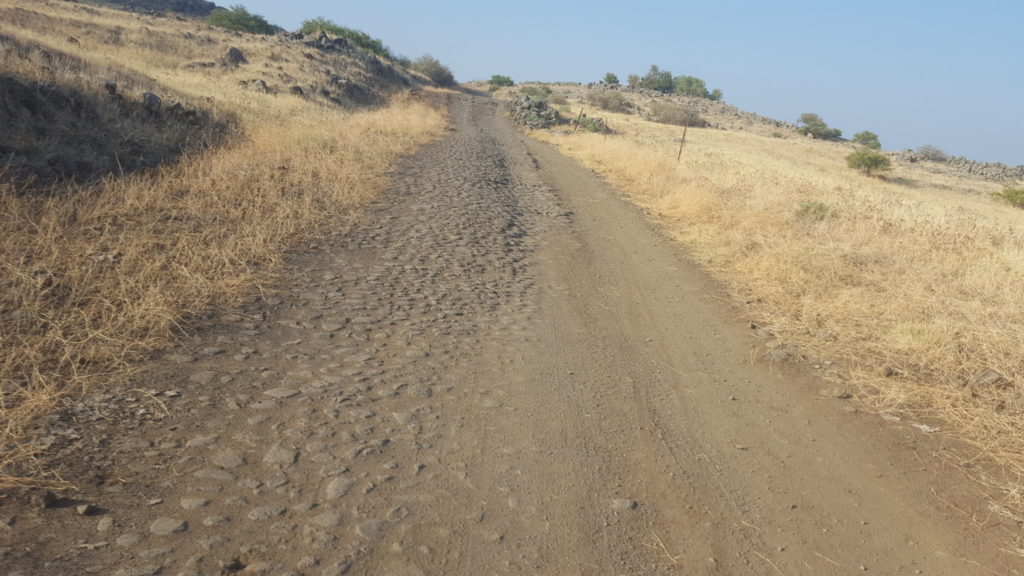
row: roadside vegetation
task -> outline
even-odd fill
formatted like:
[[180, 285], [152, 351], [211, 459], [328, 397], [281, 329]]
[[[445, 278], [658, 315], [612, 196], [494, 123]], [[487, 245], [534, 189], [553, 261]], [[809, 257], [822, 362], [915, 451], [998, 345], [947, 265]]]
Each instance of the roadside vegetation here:
[[[430, 102], [397, 92], [375, 109], [339, 106], [335, 101], [269, 86], [252, 81], [269, 62], [294, 85], [316, 85], [328, 70], [344, 71], [351, 62], [340, 56], [207, 27], [204, 23], [145, 17], [107, 9], [82, 9], [74, 3], [45, 3], [26, 8], [0, 7], [0, 62], [17, 86], [52, 86], [64, 115], [79, 110], [79, 120], [123, 122], [134, 154], [146, 154], [179, 120], [200, 124], [159, 167], [122, 173], [123, 151], [112, 165], [89, 164], [97, 178], [46, 182], [0, 174], [0, 422], [0, 489], [46, 481], [45, 471], [32, 467], [38, 448], [29, 433], [34, 425], [72, 396], [122, 383], [140, 361], [189, 330], [191, 322], [219, 315], [241, 299], [273, 285], [276, 268], [288, 248], [348, 222], [385, 187], [393, 163], [442, 132], [445, 118]], [[49, 147], [66, 155], [76, 147], [66, 134], [45, 131], [44, 120], [36, 128], [18, 133], [38, 141], [5, 141], [4, 146]], [[190, 62], [214, 62], [231, 47], [240, 49], [251, 64], [189, 66]], [[153, 106], [143, 92], [160, 93], [164, 106]], [[15, 49], [33, 44], [38, 50]]]
[[[862, 147], [852, 154], [847, 146], [799, 138], [785, 140], [743, 131], [690, 129], [684, 148], [679, 145], [680, 128], [645, 121], [637, 116], [609, 112], [609, 118], [619, 129], [615, 137], [534, 130], [533, 136], [551, 142], [601, 175], [657, 217], [698, 261], [729, 286], [737, 301], [746, 302], [752, 323], [781, 340], [873, 410], [913, 421], [920, 420], [976, 447], [978, 457], [989, 460], [1004, 476], [979, 476], [1006, 497], [998, 504], [1005, 513], [1024, 517], [1024, 407], [1019, 390], [1024, 384], [1024, 282], [1024, 210], [1024, 190], [917, 169], [912, 165], [892, 167], [890, 178], [866, 178], [845, 167], [849, 155], [856, 169], [871, 173], [885, 169], [888, 160], [862, 132]], [[840, 135], [814, 114], [801, 117], [804, 128], [831, 139]]]

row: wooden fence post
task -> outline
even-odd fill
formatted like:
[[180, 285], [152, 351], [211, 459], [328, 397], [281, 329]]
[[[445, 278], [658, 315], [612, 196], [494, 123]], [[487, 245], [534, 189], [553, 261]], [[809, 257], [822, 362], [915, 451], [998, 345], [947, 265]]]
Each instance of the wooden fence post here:
[[575, 134], [578, 129], [584, 110], [582, 107], [581, 110], [577, 119], [577, 123], [574, 127], [573, 134]]
[[684, 125], [684, 132], [680, 144], [679, 150], [677, 156], [677, 165], [681, 160], [681, 155], [683, 150], [683, 146], [685, 142], [687, 133], [688, 125]]

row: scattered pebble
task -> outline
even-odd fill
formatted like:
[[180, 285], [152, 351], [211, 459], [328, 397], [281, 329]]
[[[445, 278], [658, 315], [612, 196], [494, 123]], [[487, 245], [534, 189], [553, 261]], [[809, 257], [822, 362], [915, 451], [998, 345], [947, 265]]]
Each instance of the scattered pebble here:
[[165, 517], [161, 517], [154, 521], [150, 527], [150, 532], [155, 535], [164, 536], [186, 532], [188, 529], [188, 525], [186, 521], [180, 519]]

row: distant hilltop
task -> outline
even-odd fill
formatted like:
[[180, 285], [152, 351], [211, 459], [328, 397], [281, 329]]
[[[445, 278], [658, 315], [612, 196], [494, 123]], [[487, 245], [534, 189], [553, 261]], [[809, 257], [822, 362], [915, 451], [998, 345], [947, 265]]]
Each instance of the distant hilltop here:
[[150, 13], [163, 13], [170, 12], [197, 17], [205, 17], [210, 15], [214, 9], [220, 8], [215, 3], [205, 0], [89, 0], [89, 3], [108, 6], [132, 11]]

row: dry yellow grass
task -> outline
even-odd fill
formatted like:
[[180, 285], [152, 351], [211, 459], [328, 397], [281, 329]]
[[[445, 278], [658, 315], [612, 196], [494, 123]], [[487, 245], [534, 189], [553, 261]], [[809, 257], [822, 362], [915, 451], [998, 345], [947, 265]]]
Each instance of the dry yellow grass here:
[[884, 179], [868, 177], [845, 166], [850, 145], [704, 129], [690, 129], [680, 163], [675, 162], [682, 130], [611, 113], [606, 115], [620, 136], [534, 132], [536, 137], [551, 142], [596, 171], [658, 217], [693, 256], [724, 281], [760, 324], [812, 359], [837, 361], [835, 377], [861, 392], [862, 399], [877, 410], [902, 412], [941, 423], [944, 432], [968, 441], [1003, 474], [997, 485], [1006, 491], [1005, 504], [1019, 512], [1024, 508], [1019, 489], [1024, 478], [1024, 251], [1024, 211], [994, 202], [988, 195], [1002, 186], [898, 167]]
[[[12, 72], [27, 78], [94, 90], [113, 73], [137, 93], [149, 89], [191, 105], [210, 107], [215, 118], [228, 122], [234, 132], [221, 147], [186, 151], [179, 161], [148, 172], [106, 179], [89, 186], [60, 186], [46, 197], [19, 194], [15, 184], [0, 183], [0, 352], [0, 490], [26, 482], [26, 475], [45, 481], [41, 471], [29, 469], [34, 449], [25, 435], [35, 421], [69, 395], [117, 382], [146, 354], [167, 344], [181, 323], [196, 313], [229, 305], [270, 278], [285, 249], [331, 226], [343, 226], [387, 184], [386, 174], [399, 158], [443, 132], [444, 114], [429, 103], [407, 95], [393, 97], [389, 105], [370, 111], [349, 111], [294, 96], [257, 93], [240, 88], [238, 79], [287, 76], [290, 83], [312, 82], [340, 61], [276, 40], [233, 35], [193, 22], [150, 18], [72, 4], [45, 2], [0, 3], [0, 33], [58, 54], [67, 49], [67, 37], [76, 37], [75, 55], [85, 66], [39, 68], [28, 65]], [[191, 71], [182, 65], [194, 59], [216, 59], [230, 46], [240, 47], [255, 64], [241, 71]]]

